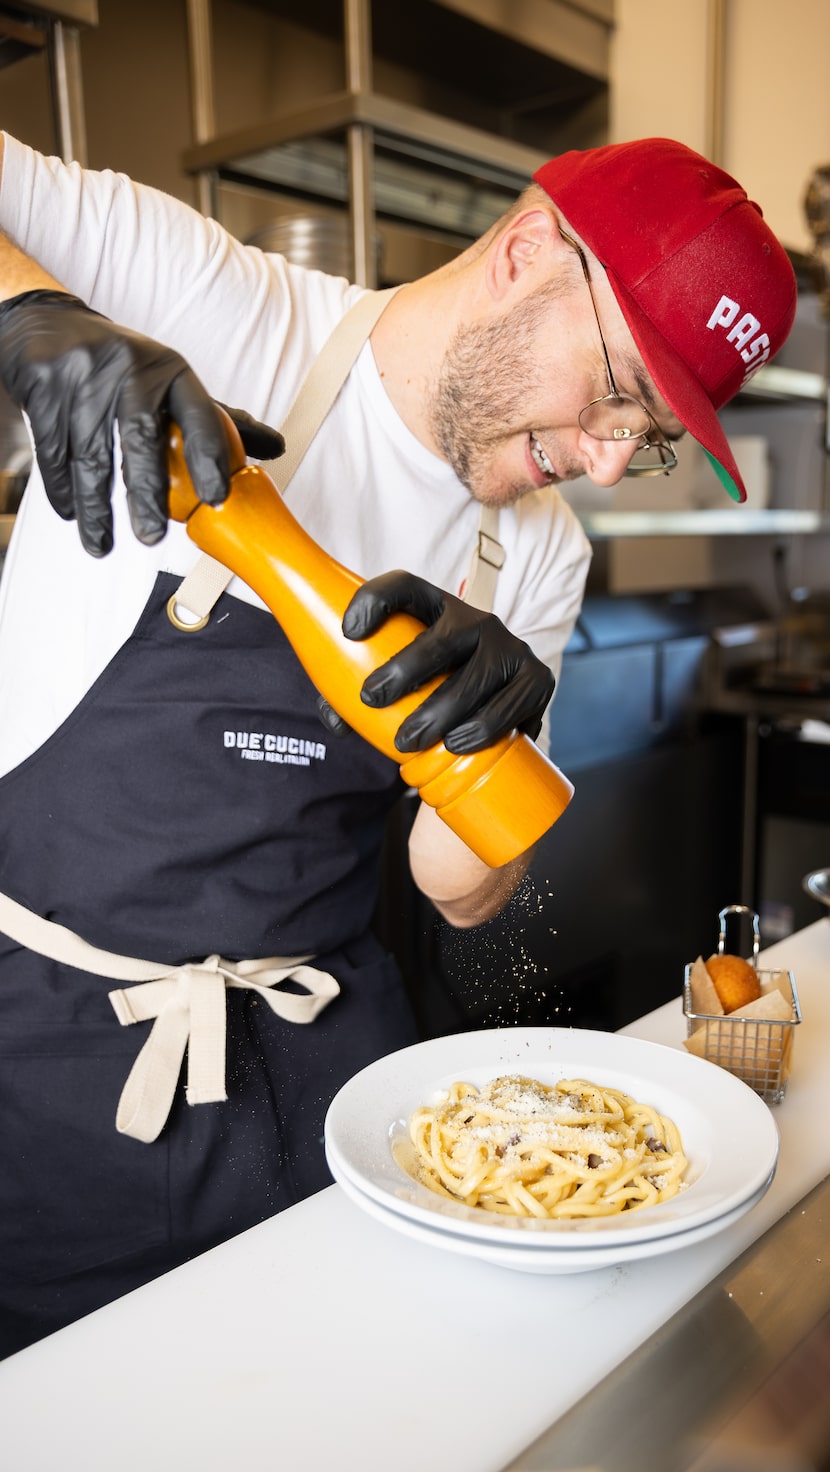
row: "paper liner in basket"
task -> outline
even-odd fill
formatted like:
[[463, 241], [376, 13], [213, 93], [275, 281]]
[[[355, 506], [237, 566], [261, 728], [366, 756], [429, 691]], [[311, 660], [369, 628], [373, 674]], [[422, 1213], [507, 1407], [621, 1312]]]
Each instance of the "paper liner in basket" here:
[[[726, 1015], [704, 961], [699, 956], [689, 970], [689, 986], [693, 1013], [708, 1015], [691, 1020], [694, 1030], [683, 1042], [687, 1050], [698, 1056], [719, 1062], [723, 1051], [720, 1035], [725, 1024], [717, 1019], [724, 1018], [728, 1026], [733, 1019], [749, 1019], [741, 1023], [741, 1057], [746, 1060], [746, 1067], [730, 1065], [730, 1069], [753, 1085], [759, 1074], [778, 1077], [779, 1084], [785, 1083], [790, 1071], [793, 1036], [793, 1028], [774, 1025], [793, 1021], [793, 1008], [787, 972], [777, 971], [760, 978], [762, 995], [754, 1001]], [[788, 996], [780, 989], [786, 985]]]

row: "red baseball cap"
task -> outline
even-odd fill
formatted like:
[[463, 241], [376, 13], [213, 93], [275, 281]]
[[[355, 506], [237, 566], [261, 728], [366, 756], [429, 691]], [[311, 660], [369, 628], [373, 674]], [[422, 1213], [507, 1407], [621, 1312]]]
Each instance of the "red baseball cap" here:
[[587, 150], [567, 152], [543, 165], [534, 176], [605, 269], [610, 284], [653, 381], [676, 416], [707, 453], [725, 489], [737, 502], [746, 500], [746, 490], [716, 412], [781, 348], [793, 324], [798, 286], [788, 256], [763, 219], [761, 210], [734, 179], [690, 148], [669, 139], [652, 138]]

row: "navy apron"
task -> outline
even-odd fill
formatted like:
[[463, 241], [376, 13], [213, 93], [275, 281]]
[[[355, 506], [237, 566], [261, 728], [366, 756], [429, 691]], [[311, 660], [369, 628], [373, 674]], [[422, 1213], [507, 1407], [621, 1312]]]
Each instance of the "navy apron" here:
[[172, 627], [165, 608], [180, 579], [161, 574], [134, 633], [64, 724], [35, 754], [0, 780], [0, 892], [105, 950], [175, 965], [217, 953], [229, 959], [306, 955], [337, 979], [341, 993], [309, 1026], [285, 1023], [249, 992], [227, 990], [227, 1102], [189, 1106], [180, 1085], [167, 1125], [152, 1145], [115, 1132], [118, 1095], [150, 1024], [118, 1026], [105, 979], [53, 962], [0, 934], [0, 1353], [10, 1353], [329, 1184], [322, 1144], [324, 1112], [341, 1083], [372, 1060], [417, 1039], [398, 969], [370, 932], [385, 816], [403, 789], [396, 766], [353, 733], [332, 737], [318, 721], [315, 691], [272, 615], [224, 593], [205, 629], [185, 634]]

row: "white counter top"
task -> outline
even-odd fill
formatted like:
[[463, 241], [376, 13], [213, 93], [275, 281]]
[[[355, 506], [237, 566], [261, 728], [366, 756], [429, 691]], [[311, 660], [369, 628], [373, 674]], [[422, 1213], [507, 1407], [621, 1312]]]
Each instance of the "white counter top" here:
[[[226, 1472], [233, 1466], [249, 1472], [424, 1472], [498, 1472], [829, 1173], [830, 920], [824, 919], [764, 952], [762, 964], [794, 970], [803, 1012], [787, 1096], [774, 1110], [782, 1145], [776, 1180], [760, 1204], [733, 1226], [703, 1243], [651, 1260], [565, 1277], [512, 1272], [414, 1243], [368, 1218], [335, 1186], [0, 1364], [0, 1447], [9, 1472], [148, 1472]], [[680, 1048], [685, 1029], [678, 999], [623, 1030]]]

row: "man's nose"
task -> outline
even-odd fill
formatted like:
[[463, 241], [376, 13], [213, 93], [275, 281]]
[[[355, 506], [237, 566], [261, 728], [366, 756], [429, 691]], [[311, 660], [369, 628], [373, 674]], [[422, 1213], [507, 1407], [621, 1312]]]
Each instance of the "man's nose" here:
[[641, 444], [640, 437], [615, 440], [599, 440], [580, 430], [580, 451], [585, 460], [587, 476], [599, 487], [609, 487], [615, 485], [622, 479], [629, 464]]

